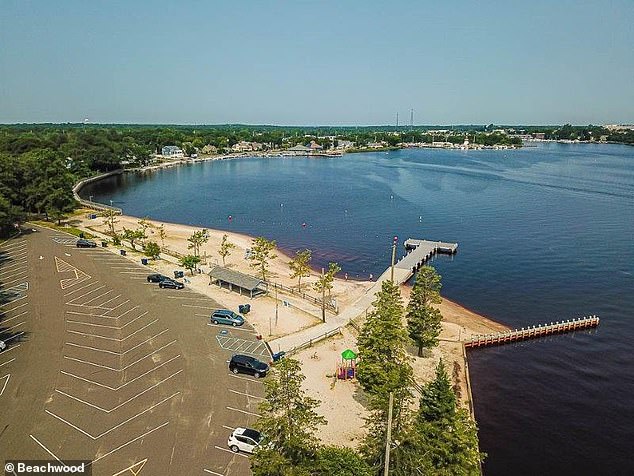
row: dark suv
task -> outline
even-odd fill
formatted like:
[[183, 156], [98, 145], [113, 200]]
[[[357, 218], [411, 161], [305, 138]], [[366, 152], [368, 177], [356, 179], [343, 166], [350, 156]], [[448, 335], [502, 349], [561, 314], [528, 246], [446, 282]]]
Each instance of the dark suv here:
[[162, 282], [166, 280], [172, 280], [168, 277], [160, 274], [151, 274], [147, 276], [147, 281], [149, 282], [158, 283]]
[[229, 364], [229, 370], [235, 374], [244, 373], [252, 375], [256, 378], [265, 377], [269, 370], [269, 366], [266, 364], [253, 357], [244, 355], [237, 354], [231, 357]]
[[81, 238], [77, 240], [76, 245], [79, 248], [93, 248], [97, 247], [97, 246], [96, 242], [82, 238]]
[[180, 282], [169, 279], [165, 279], [165, 280], [159, 282], [159, 287], [161, 288], [182, 289], [184, 288], [184, 284]]

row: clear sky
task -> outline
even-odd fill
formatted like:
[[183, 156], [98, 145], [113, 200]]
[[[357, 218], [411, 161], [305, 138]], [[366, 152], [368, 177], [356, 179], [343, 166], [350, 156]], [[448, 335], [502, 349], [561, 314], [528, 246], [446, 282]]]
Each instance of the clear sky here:
[[587, 124], [634, 122], [634, 0], [533, 0], [353, 1], [121, 0], [0, 0], [0, 122], [81, 122], [84, 118], [101, 123], [232, 123], [312, 125], [323, 124], [393, 124], [398, 111], [402, 123], [409, 123], [411, 107], [415, 110], [415, 124], [486, 123], [509, 124]]

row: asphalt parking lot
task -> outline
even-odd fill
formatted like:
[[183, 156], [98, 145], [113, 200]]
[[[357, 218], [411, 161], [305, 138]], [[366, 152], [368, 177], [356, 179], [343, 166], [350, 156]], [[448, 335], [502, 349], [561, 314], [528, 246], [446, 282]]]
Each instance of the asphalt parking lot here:
[[50, 230], [38, 227], [0, 245], [0, 338], [7, 343], [7, 349], [0, 353], [0, 404], [4, 410], [0, 418], [0, 454], [6, 459], [92, 460], [94, 475], [138, 475], [207, 474], [229, 476], [250, 474], [248, 456], [230, 452], [225, 443], [233, 428], [253, 425], [263, 393], [261, 380], [228, 372], [227, 362], [233, 353], [245, 353], [269, 361], [268, 350], [247, 324], [240, 328], [210, 325], [208, 315], [221, 306], [211, 299], [186, 288], [181, 290], [161, 289], [145, 280], [152, 270], [102, 248], [75, 248], [76, 238]]

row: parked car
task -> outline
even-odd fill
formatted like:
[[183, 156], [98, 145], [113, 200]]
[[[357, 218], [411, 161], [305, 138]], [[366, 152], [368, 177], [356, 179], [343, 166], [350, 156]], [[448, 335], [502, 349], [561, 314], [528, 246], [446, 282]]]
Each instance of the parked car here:
[[79, 248], [95, 248], [97, 247], [97, 243], [91, 240], [81, 238], [77, 240], [76, 245]]
[[7, 347], [5, 342], [1, 340], [0, 341], [0, 352], [4, 351], [6, 348]]
[[184, 288], [184, 284], [173, 280], [169, 278], [159, 282], [159, 287], [161, 288], [182, 289]]
[[230, 310], [225, 309], [221, 309], [213, 312], [211, 315], [210, 319], [213, 324], [223, 324], [235, 326], [242, 326], [244, 323], [244, 319], [241, 315], [234, 312]]
[[166, 280], [170, 280], [172, 279], [168, 277], [160, 274], [151, 274], [147, 276], [147, 281], [150, 282], [156, 283], [160, 283]]
[[261, 433], [255, 430], [246, 428], [236, 428], [229, 437], [227, 443], [230, 449], [235, 453], [242, 451], [248, 453], [253, 453], [256, 448], [259, 444], [261, 440]]
[[265, 377], [269, 370], [269, 365], [251, 356], [237, 354], [231, 357], [229, 364], [229, 370], [235, 374], [244, 373], [252, 375], [256, 378]]

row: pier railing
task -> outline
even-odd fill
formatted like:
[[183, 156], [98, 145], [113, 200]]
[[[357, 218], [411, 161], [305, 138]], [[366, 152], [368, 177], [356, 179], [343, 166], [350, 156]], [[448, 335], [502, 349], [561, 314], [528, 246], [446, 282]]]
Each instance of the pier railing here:
[[469, 348], [491, 346], [531, 339], [549, 335], [596, 327], [600, 321], [598, 316], [591, 316], [546, 324], [496, 333], [479, 335], [475, 335], [465, 342], [465, 347]]

